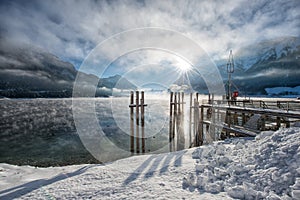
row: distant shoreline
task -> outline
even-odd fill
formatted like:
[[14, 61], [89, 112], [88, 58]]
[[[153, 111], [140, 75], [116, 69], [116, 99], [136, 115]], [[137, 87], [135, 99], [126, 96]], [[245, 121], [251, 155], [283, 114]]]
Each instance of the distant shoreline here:
[[[76, 98], [74, 99], [83, 98], [109, 98], [113, 97], [115, 98], [128, 97], [124, 95], [125, 96], [104, 96], [86, 97], [50, 97], [8, 97], [0, 96], [0, 100], [3, 100], [8, 99], [6, 100], [13, 99], [17, 99], [21, 100], [22, 99], [26, 100], [35, 99], [71, 99]], [[289, 95], [283, 96], [275, 95], [277, 96], [265, 95], [249, 95], [245, 97], [243, 96], [238, 97], [241, 99], [248, 98], [276, 98], [293, 99], [298, 99], [300, 96], [300, 95]], [[200, 94], [205, 96], [209, 94], [207, 94]]]

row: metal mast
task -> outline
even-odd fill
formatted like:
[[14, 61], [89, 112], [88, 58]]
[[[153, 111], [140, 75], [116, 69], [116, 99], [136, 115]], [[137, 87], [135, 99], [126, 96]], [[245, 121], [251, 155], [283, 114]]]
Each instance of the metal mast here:
[[231, 79], [231, 75], [234, 71], [234, 62], [233, 57], [232, 50], [230, 50], [229, 58], [227, 64], [228, 81], [227, 86], [227, 93], [226, 97], [229, 101], [230, 100], [232, 95], [231, 94], [231, 83], [232, 85]]

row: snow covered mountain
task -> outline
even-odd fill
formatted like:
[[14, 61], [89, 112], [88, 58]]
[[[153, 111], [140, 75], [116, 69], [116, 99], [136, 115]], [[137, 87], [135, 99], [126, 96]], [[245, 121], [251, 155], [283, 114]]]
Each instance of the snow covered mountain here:
[[[127, 80], [118, 75], [100, 79], [94, 75], [90, 75], [77, 71], [72, 64], [63, 61], [57, 57], [36, 47], [28, 46], [13, 45], [0, 40], [0, 96], [11, 97], [68, 97], [72, 96], [72, 92], [73, 84], [77, 74], [80, 73], [84, 78], [85, 82], [81, 84], [83, 88], [83, 97], [85, 88], [90, 88], [96, 80], [98, 82], [96, 96], [110, 96], [112, 93], [111, 88], [116, 87], [119, 89], [135, 89], [136, 87]], [[292, 88], [300, 86], [300, 37], [283, 37], [254, 44], [242, 48], [234, 52], [235, 70], [233, 77], [234, 82], [242, 94], [267, 94], [266, 88], [288, 87]], [[188, 77], [194, 89], [201, 91], [206, 91], [206, 83], [199, 76], [193, 77]], [[220, 60], [216, 62], [224, 81], [227, 82], [226, 64], [228, 60]]]
[[[118, 75], [106, 78], [100, 79], [96, 76], [77, 71], [74, 66], [70, 63], [62, 61], [61, 59], [50, 53], [36, 47], [27, 45], [13, 44], [4, 41], [0, 41], [0, 96], [9, 97], [72, 97], [73, 84], [78, 73], [80, 73], [81, 79], [86, 80], [81, 84], [83, 88], [89, 88], [94, 87], [93, 83], [98, 82], [98, 88], [96, 91], [96, 96], [108, 96], [112, 94], [111, 89], [115, 87], [119, 89], [135, 89], [136, 87], [127, 80]], [[105, 90], [101, 89], [105, 87]]]
[[266, 63], [273, 61], [289, 61], [298, 60], [300, 63], [300, 37], [283, 37], [265, 41], [242, 48], [236, 52], [235, 57], [235, 63], [237, 67], [246, 71], [253, 69], [253, 67], [261, 64]]
[[[233, 75], [233, 79], [235, 84], [242, 93], [253, 94], [267, 94], [265, 88], [284, 87], [295, 87], [300, 85], [300, 37], [283, 37], [265, 41], [259, 43], [244, 47], [235, 52], [234, 55], [235, 71]], [[228, 61], [224, 60], [216, 62], [224, 81], [227, 81], [226, 62]]]

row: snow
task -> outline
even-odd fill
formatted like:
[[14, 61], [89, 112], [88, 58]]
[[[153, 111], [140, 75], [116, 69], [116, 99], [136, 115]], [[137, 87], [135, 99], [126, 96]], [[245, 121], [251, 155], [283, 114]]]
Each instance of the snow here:
[[[296, 53], [297, 50], [300, 43], [300, 39], [293, 37], [289, 37], [285, 38], [279, 38], [272, 40], [262, 42], [252, 45], [244, 47], [237, 52], [235, 58], [236, 63], [246, 71], [251, 68], [254, 64], [272, 59], [277, 59], [277, 60], [289, 55], [290, 54]], [[296, 58], [297, 60], [297, 54], [296, 56], [295, 60]]]
[[132, 199], [136, 198], [141, 199], [199, 199], [200, 196], [206, 199], [231, 199], [223, 192], [216, 196], [210, 193], [200, 194], [197, 190], [191, 191], [182, 188], [182, 180], [186, 172], [190, 172], [194, 171], [194, 161], [191, 154], [193, 150], [172, 153], [153, 155], [136, 156], [120, 160], [104, 165], [80, 165], [63, 167], [43, 168], [36, 168], [28, 166], [14, 166], [6, 164], [1, 164], [0, 195], [0, 199], [9, 199], [13, 198], [30, 199], [85, 199], [89, 198], [96, 199]]
[[211, 192], [211, 187], [214, 187], [215, 193], [226, 191], [229, 196], [240, 199], [284, 199], [299, 198], [298, 194], [300, 177], [300, 149], [299, 145], [300, 137], [300, 128], [292, 128], [290, 129], [283, 129], [274, 133], [270, 131], [263, 132], [253, 140], [241, 139], [231, 139], [216, 143], [214, 145], [198, 149], [192, 154], [200, 166], [196, 168], [195, 179], [198, 180], [196, 184], [191, 181], [190, 185], [201, 189], [205, 191]]
[[284, 94], [300, 95], [300, 86], [296, 86], [298, 87], [277, 87], [269, 88], [265, 88], [265, 90], [268, 94], [269, 95], [286, 95]]
[[3, 163], [0, 166], [0, 199], [10, 199], [14, 198], [27, 199], [85, 199], [89, 198], [96, 199], [205, 199], [300, 199], [300, 127], [294, 127], [286, 129], [281, 129], [275, 132], [269, 131], [263, 132], [254, 139], [248, 138], [236, 138], [215, 142], [209, 145], [177, 152], [151, 155], [134, 156], [101, 165], [77, 165], [61, 167], [37, 168], [29, 166], [16, 166]]

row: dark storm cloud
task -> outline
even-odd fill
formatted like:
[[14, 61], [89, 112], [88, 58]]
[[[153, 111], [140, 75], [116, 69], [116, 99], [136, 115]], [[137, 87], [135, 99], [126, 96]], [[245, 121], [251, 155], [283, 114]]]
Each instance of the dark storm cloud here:
[[160, 27], [175, 30], [183, 33], [197, 42], [211, 55], [222, 56], [228, 48], [237, 48], [260, 40], [284, 36], [298, 36], [300, 31], [299, 24], [300, 18], [299, 14], [300, 6], [298, 0], [267, 0], [255, 1], [237, 0], [225, 1], [221, 0], [213, 1], [186, 1], [182, 0], [174, 1], [83, 1], [69, 0], [52, 1], [48, 0], [40, 1], [29, 0], [25, 1], [1, 1], [0, 8], [1, 37], [17, 42], [31, 44], [45, 49], [67, 60], [82, 60], [98, 43], [115, 34], [130, 29], [144, 27]]

